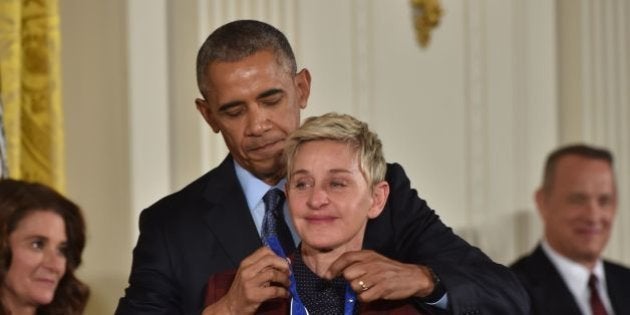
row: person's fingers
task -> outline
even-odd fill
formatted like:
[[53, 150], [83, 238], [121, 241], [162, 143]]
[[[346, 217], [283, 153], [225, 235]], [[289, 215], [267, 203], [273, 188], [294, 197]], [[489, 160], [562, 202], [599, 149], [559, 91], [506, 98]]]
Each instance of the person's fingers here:
[[288, 274], [284, 273], [284, 272], [269, 268], [260, 273], [258, 276], [249, 283], [255, 287], [249, 288], [253, 300], [263, 302], [270, 299], [284, 297], [288, 297], [288, 293], [289, 279]]
[[431, 283], [426, 274], [422, 268], [427, 268], [409, 264], [404, 264], [388, 258], [375, 252], [366, 250], [354, 252], [349, 252], [339, 257], [339, 259], [332, 264], [329, 270], [329, 276], [341, 275], [350, 283], [351, 287], [357, 294], [358, 299], [365, 302], [373, 301], [379, 299], [403, 299], [430, 290]]
[[272, 253], [273, 254], [263, 256], [255, 263], [253, 268], [257, 270], [257, 272], [261, 272], [265, 270], [270, 268], [281, 271], [289, 275], [290, 269], [289, 264], [287, 260], [276, 255]]
[[[345, 278], [345, 272], [349, 267], [361, 262], [368, 260], [375, 253], [371, 251], [363, 250], [361, 251], [355, 251], [347, 252], [341, 255], [336, 261], [332, 263], [328, 270], [325, 274], [324, 277], [328, 279], [332, 279], [343, 274]], [[354, 276], [358, 276], [361, 272], [360, 270], [356, 270]]]
[[357, 293], [357, 297], [360, 301], [364, 302], [368, 302], [376, 300], [380, 297], [380, 291], [378, 287], [375, 283], [371, 283], [370, 280], [356, 280], [352, 282], [354, 283], [353, 288], [356, 286], [355, 292]]
[[270, 286], [263, 288], [261, 291], [261, 300], [264, 301], [276, 298], [288, 298], [289, 296], [289, 292], [285, 287], [277, 286]]
[[263, 286], [270, 286], [268, 285], [288, 287], [290, 283], [289, 272], [284, 270], [280, 270], [270, 267], [263, 270], [257, 274], [255, 282], [259, 283]]
[[225, 297], [226, 303], [233, 309], [241, 310], [246, 313], [256, 310], [261, 303], [267, 300], [280, 297], [288, 297], [288, 292], [286, 288], [289, 284], [289, 275], [290, 271], [288, 261], [278, 256], [266, 247], [261, 247], [242, 261], [232, 284]]
[[372, 272], [375, 265], [375, 262], [368, 262], [358, 261], [346, 267], [341, 273], [341, 274], [346, 280], [351, 281], [361, 278], [365, 277], [365, 275]]
[[272, 298], [285, 297], [288, 295], [287, 287], [289, 283], [288, 274], [283, 271], [277, 270], [270, 267], [258, 273], [253, 277], [249, 279], [239, 279], [239, 284], [233, 284], [237, 288], [232, 292], [237, 299], [243, 304], [258, 305], [263, 302]]
[[434, 286], [429, 273], [425, 272], [426, 266], [422, 266], [410, 264], [405, 264], [390, 260], [386, 261], [381, 261], [369, 267], [374, 269], [359, 278], [369, 289], [363, 291], [358, 294], [359, 300], [366, 301], [372, 301], [378, 299], [393, 300], [397, 300], [415, 296], [425, 296], [433, 290]]
[[371, 280], [366, 277], [362, 278], [357, 278], [359, 279], [349, 281], [353, 290], [360, 293], [368, 290], [373, 287], [373, 283], [374, 284]]
[[251, 279], [255, 277], [264, 270], [271, 268], [281, 271], [288, 274], [290, 272], [289, 265], [286, 259], [279, 257], [268, 248], [262, 247], [256, 251], [251, 255], [244, 259], [239, 268], [238, 272], [243, 279], [246, 280]]
[[287, 266], [285, 267], [288, 268], [288, 264], [286, 260], [276, 255], [269, 247], [263, 246], [255, 251], [250, 255], [245, 258], [240, 264], [239, 269], [251, 266], [258, 263], [265, 258], [274, 257], [278, 258], [277, 263], [282, 261], [285, 263], [279, 263]]
[[243, 259], [239, 265], [239, 270], [246, 268], [254, 264], [258, 261], [263, 257], [274, 253], [268, 248], [264, 246], [255, 251], [251, 254]]
[[388, 279], [377, 273], [367, 273], [351, 281], [351, 286], [355, 291], [360, 301], [367, 302], [385, 298], [388, 296], [388, 292], [392, 289], [391, 285], [401, 279]]

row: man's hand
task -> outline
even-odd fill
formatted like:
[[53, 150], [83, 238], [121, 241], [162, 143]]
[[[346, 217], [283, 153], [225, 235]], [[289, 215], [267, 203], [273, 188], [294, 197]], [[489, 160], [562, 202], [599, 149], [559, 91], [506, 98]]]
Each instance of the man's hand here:
[[267, 247], [262, 247], [246, 258], [241, 262], [233, 282], [229, 290], [226, 295], [215, 303], [204, 309], [202, 315], [219, 314], [253, 314], [263, 302], [275, 298], [284, 298], [288, 297], [289, 276], [290, 272], [288, 262], [274, 253]]
[[391, 300], [399, 300], [411, 297], [426, 297], [433, 291], [435, 285], [428, 267], [410, 264], [404, 264], [387, 258], [373, 251], [361, 250], [362, 251], [347, 252], [340, 256], [331, 266], [325, 276], [329, 279], [342, 275], [350, 283], [353, 290], [357, 292], [357, 296], [361, 301], [368, 302], [380, 299]]

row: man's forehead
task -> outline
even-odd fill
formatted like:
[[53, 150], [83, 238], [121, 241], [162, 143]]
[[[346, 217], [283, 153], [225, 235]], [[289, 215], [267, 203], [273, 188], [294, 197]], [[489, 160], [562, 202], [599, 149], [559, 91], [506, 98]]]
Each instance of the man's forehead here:
[[207, 82], [206, 83], [211, 90], [230, 88], [252, 88], [251, 84], [255, 84], [261, 89], [269, 89], [273, 85], [276, 89], [280, 85], [287, 85], [293, 77], [285, 68], [276, 66], [276, 63], [269, 63], [264, 60], [245, 61], [232, 63], [217, 63], [212, 65], [208, 70]]
[[612, 177], [605, 173], [596, 174], [582, 173], [583, 174], [576, 173], [570, 174], [568, 172], [566, 176], [557, 176], [554, 180], [551, 187], [552, 191], [564, 191], [565, 194], [570, 195], [599, 196], [607, 196], [614, 195], [615, 191], [615, 184]]
[[263, 49], [237, 59], [224, 60], [220, 59], [214, 60], [208, 63], [206, 70], [207, 73], [215, 67], [229, 66], [233, 67], [250, 66], [254, 64], [260, 65], [271, 66], [285, 71], [289, 74], [292, 74], [291, 63], [288, 59], [281, 54], [268, 49]]

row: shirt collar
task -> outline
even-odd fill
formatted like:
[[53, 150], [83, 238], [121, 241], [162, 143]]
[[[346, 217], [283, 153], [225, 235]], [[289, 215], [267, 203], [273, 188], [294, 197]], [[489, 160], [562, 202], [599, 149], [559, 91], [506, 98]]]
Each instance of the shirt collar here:
[[543, 240], [541, 244], [543, 251], [545, 252], [556, 268], [574, 296], [581, 296], [587, 286], [591, 272], [596, 275], [600, 283], [605, 283], [605, 278], [602, 259], [598, 259], [593, 270], [591, 271], [584, 266], [562, 255], [551, 247], [546, 240]]
[[254, 208], [260, 202], [267, 191], [274, 187], [284, 191], [286, 179], [282, 179], [279, 183], [274, 186], [269, 185], [255, 176], [250, 172], [241, 166], [235, 161], [234, 162], [235, 170], [237, 178], [240, 183], [244, 193], [248, 206], [250, 210]]

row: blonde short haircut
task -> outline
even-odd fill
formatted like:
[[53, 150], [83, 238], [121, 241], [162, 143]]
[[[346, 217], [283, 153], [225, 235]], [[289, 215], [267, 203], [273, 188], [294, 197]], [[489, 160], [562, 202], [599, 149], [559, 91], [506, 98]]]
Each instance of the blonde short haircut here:
[[359, 168], [363, 174], [368, 184], [372, 186], [384, 180], [386, 171], [386, 164], [382, 150], [382, 143], [376, 134], [369, 129], [367, 124], [349, 115], [333, 113], [328, 113], [321, 116], [307, 118], [299, 129], [293, 132], [286, 141], [284, 153], [287, 164], [287, 177], [289, 181], [293, 167], [293, 159], [302, 144], [310, 141], [323, 140], [330, 140], [350, 145], [357, 153], [359, 160]]

